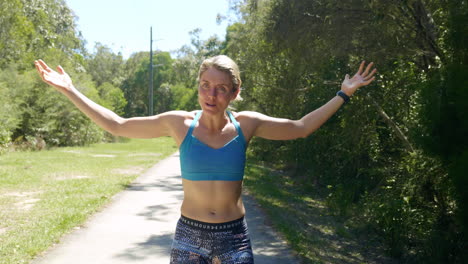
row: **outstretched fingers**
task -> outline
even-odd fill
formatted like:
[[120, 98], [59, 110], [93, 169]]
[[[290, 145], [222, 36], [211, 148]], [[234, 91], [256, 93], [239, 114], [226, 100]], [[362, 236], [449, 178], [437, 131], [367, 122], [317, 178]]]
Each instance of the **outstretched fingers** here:
[[43, 81], [47, 81], [45, 79], [45, 75], [47, 72], [44, 68], [42, 64], [38, 61], [35, 61], [35, 65], [36, 69], [38, 72], [40, 76]]
[[40, 60], [36, 60], [35, 63], [36, 68], [42, 80], [46, 83], [54, 86], [54, 83], [52, 82], [53, 78], [54, 72], [44, 61]]
[[44, 61], [40, 60], [37, 61], [37, 62], [41, 68], [47, 72], [51, 72], [52, 71]]
[[375, 76], [367, 80], [364, 80], [363, 85], [367, 85], [371, 83], [371, 82], [375, 80]]
[[375, 73], [377, 72], [377, 69], [374, 68], [371, 72], [370, 74], [366, 75], [363, 76], [363, 79], [366, 80], [373, 78]]
[[65, 74], [65, 72], [63, 68], [59, 65], [58, 67], [57, 65], [57, 69], [60, 74]]
[[362, 72], [362, 76], [365, 78], [368, 76], [369, 72], [373, 65], [373, 62], [372, 62], [368, 64], [364, 72], [363, 74]]
[[40, 74], [41, 70], [40, 66], [37, 60], [34, 62], [34, 64], [36, 69]]
[[375, 63], [371, 62], [366, 66], [366, 62], [362, 61], [359, 67], [358, 71], [353, 78], [354, 80], [354, 77], [359, 87], [368, 85], [369, 84], [376, 79], [374, 75], [376, 74], [377, 70], [376, 68], [373, 68], [374, 64]]
[[364, 69], [365, 63], [365, 61], [362, 61], [360, 65], [359, 69], [357, 73], [357, 75], [361, 75]]
[[50, 71], [45, 63], [41, 60], [37, 60], [36, 62], [35, 60], [35, 65], [38, 72], [43, 80], [44, 80], [45, 76], [45, 74], [49, 73]]

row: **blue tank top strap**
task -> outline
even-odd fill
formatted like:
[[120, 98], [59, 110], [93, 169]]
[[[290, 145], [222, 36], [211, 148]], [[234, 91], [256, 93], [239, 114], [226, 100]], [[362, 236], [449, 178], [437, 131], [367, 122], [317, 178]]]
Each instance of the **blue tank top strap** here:
[[200, 111], [197, 112], [191, 124], [187, 133], [187, 135], [191, 135], [200, 117], [202, 113], [201, 109]]
[[231, 121], [234, 125], [236, 129], [240, 139], [241, 139], [241, 143], [242, 141], [245, 147], [246, 141], [241, 128], [240, 125], [234, 117], [230, 111], [227, 111], [229, 118], [230, 116]]

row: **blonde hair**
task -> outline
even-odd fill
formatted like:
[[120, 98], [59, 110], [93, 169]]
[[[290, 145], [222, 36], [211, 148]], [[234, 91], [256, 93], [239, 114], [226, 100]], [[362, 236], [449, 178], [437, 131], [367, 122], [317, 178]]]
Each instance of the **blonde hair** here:
[[[213, 57], [206, 59], [201, 63], [199, 70], [198, 77], [197, 81], [199, 81], [203, 73], [212, 67], [216, 69], [226, 73], [230, 76], [233, 87], [233, 91], [236, 92], [240, 89], [242, 82], [240, 76], [240, 72], [238, 66], [232, 59], [227, 56], [223, 55], [218, 55]], [[242, 100], [239, 93], [236, 100]]]

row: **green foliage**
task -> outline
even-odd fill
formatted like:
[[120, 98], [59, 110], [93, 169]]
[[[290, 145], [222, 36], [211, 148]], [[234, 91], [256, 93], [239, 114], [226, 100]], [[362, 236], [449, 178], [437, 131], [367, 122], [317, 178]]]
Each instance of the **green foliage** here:
[[111, 49], [105, 46], [100, 43], [96, 43], [95, 48], [95, 52], [87, 61], [86, 67], [87, 71], [92, 77], [97, 86], [100, 86], [107, 82], [116, 87], [119, 87], [125, 78], [124, 69], [124, 62], [123, 58], [121, 54], [114, 54]]
[[[21, 103], [19, 105], [22, 111], [21, 116], [21, 122], [14, 132], [13, 136], [15, 139], [40, 138], [44, 139], [47, 144], [60, 146], [71, 145], [83, 145], [99, 141], [102, 137], [102, 131], [87, 118], [58, 92], [38, 80], [36, 72], [33, 70], [21, 77], [30, 80], [34, 80], [24, 87], [23, 92], [20, 96]], [[81, 92], [85, 92], [90, 98], [97, 99], [97, 91], [92, 86]], [[76, 88], [80, 89], [80, 85]]]
[[[140, 52], [132, 55], [126, 63], [126, 71], [129, 71], [128, 78], [124, 80], [121, 87], [128, 103], [125, 108], [125, 112], [126, 116], [143, 116], [148, 115], [148, 106], [149, 102], [148, 98], [149, 92], [149, 54], [146, 52]], [[153, 85], [154, 93], [153, 102], [155, 114], [170, 110], [171, 100], [170, 88], [164, 83], [171, 83], [173, 78], [172, 59], [168, 52], [158, 52], [153, 55], [153, 63], [155, 66], [153, 70]]]
[[0, 76], [0, 92], [2, 96], [2, 105], [0, 109], [0, 116], [2, 120], [2, 126], [0, 134], [2, 149], [10, 144], [12, 140], [28, 148], [39, 149], [43, 148], [47, 145], [67, 145], [86, 144], [100, 139], [102, 133], [58, 93], [43, 84], [37, 77], [37, 73], [31, 69], [32, 63], [36, 58], [42, 58], [46, 60], [52, 65], [59, 62], [73, 75], [82, 73], [83, 56], [78, 53], [83, 51], [83, 42], [75, 27], [75, 18], [71, 11], [62, 0], [29, 1], [5, 0], [0, 5], [0, 19], [2, 26], [0, 30]]
[[172, 105], [171, 104], [171, 109], [176, 110], [184, 110], [189, 111], [194, 110], [198, 108], [197, 99], [196, 101], [197, 95], [197, 89], [192, 87], [190, 88], [185, 87], [183, 84], [175, 84], [170, 87], [172, 95], [174, 99]]
[[123, 115], [124, 113], [124, 107], [126, 106], [127, 102], [121, 89], [118, 88], [107, 82], [105, 82], [96, 89], [99, 91], [99, 95], [101, 99], [99, 102], [101, 105], [113, 111], [117, 114], [119, 115]]
[[420, 251], [410, 258], [419, 258], [432, 252], [423, 252], [428, 249], [428, 243], [432, 243], [431, 236], [436, 233], [444, 231], [439, 221], [449, 222], [453, 219], [454, 207], [453, 187], [449, 181], [448, 175], [439, 160], [425, 156], [419, 152], [402, 157], [398, 164], [394, 165], [394, 170], [392, 176], [388, 177], [372, 190], [367, 193], [363, 203], [366, 212], [362, 217], [377, 229], [387, 241], [390, 253], [395, 256], [405, 255], [407, 245], [414, 245], [413, 250]]
[[37, 58], [43, 58], [49, 50], [54, 49], [58, 53], [63, 53], [70, 57], [75, 53], [83, 49], [83, 43], [76, 31], [74, 16], [63, 0], [49, 0], [37, 1], [15, 0], [4, 0], [0, 5], [0, 23], [2, 26], [0, 30], [0, 69], [7, 67], [9, 63], [15, 63], [21, 69], [29, 68], [33, 60]]
[[146, 115], [148, 111], [148, 83], [149, 77], [147, 74], [147, 70], [149, 63], [149, 54], [145, 52], [138, 53], [132, 54], [130, 58], [126, 62], [125, 67], [125, 71], [128, 72], [128, 78], [123, 81], [121, 88], [128, 103], [127, 104], [124, 111], [125, 112], [125, 116], [130, 117], [140, 115]]
[[[0, 72], [0, 98], [2, 98], [2, 102], [0, 105], [0, 123], [2, 124], [0, 127], [0, 154], [5, 152], [11, 141], [12, 132], [18, 127], [20, 121], [21, 109], [19, 106], [20, 102], [18, 98], [21, 93], [30, 83], [19, 75], [12, 69], [7, 69]], [[14, 86], [14, 89], [10, 88]]]
[[15, 62], [23, 60], [25, 55], [24, 51], [28, 49], [28, 44], [30, 40], [27, 36], [34, 33], [34, 26], [31, 20], [29, 21], [23, 9], [23, 1], [19, 0], [5, 0], [0, 3], [0, 24], [2, 25], [0, 29], [0, 58], [2, 58], [0, 65], [0, 68], [4, 68], [9, 63]]
[[297, 119], [320, 106], [333, 97], [346, 73], [353, 74], [362, 59], [375, 62], [379, 71], [378, 81], [354, 94], [351, 104], [347, 105], [312, 136], [292, 142], [269, 142], [262, 140], [252, 140], [250, 149], [255, 157], [272, 162], [279, 168], [293, 169], [297, 175], [307, 174], [320, 186], [329, 186], [327, 203], [344, 219], [364, 223], [380, 233], [387, 244], [389, 253], [407, 260], [442, 263], [462, 262], [467, 223], [466, 194], [455, 183], [466, 185], [466, 176], [462, 176], [462, 164], [467, 158], [461, 154], [467, 149], [467, 124], [467, 49], [463, 43], [467, 42], [467, 1], [455, 1], [448, 6], [445, 1], [392, 1], [374, 0], [365, 2], [352, 0], [342, 1], [287, 1], [283, 0], [253, 1], [232, 2], [240, 17], [240, 22], [229, 26], [224, 51], [238, 62], [243, 71], [244, 101], [236, 106], [240, 109], [258, 110], [269, 115]]

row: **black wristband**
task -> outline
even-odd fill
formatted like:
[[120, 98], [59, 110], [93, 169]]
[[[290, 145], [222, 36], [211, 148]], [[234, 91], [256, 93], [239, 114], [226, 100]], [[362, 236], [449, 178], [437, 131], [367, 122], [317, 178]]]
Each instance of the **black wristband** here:
[[340, 90], [340, 91], [337, 92], [336, 95], [341, 97], [344, 101], [345, 104], [349, 102], [350, 98], [347, 94]]

